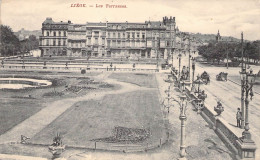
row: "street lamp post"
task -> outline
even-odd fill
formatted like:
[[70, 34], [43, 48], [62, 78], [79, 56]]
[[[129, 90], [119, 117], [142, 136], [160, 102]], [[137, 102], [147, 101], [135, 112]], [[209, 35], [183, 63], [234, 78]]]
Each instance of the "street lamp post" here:
[[243, 92], [241, 93], [245, 94], [245, 125], [244, 129], [245, 129], [242, 133], [242, 137], [237, 140], [239, 146], [240, 146], [239, 150], [239, 154], [241, 159], [246, 158], [254, 158], [255, 156], [255, 152], [256, 148], [255, 143], [251, 138], [251, 134], [249, 130], [249, 103], [248, 96], [250, 95], [252, 101], [253, 93], [252, 89], [255, 81], [256, 75], [254, 74], [253, 73], [251, 69], [250, 73], [246, 73], [244, 69], [244, 72], [240, 72], [241, 79]]
[[[244, 100], [244, 88], [243, 90], [244, 86], [244, 83], [242, 79], [241, 80], [241, 110], [242, 114], [241, 123], [241, 127], [243, 130], [245, 125], [244, 121], [245, 117]], [[243, 31], [241, 34], [241, 45], [242, 49], [241, 54], [241, 72], [242, 74], [246, 74], [246, 67], [244, 67], [243, 60], [244, 59], [243, 54]]]
[[180, 97], [180, 101], [177, 100], [173, 98], [173, 101], [177, 102], [179, 104], [180, 108], [180, 114], [179, 118], [181, 122], [181, 129], [180, 146], [180, 156], [179, 160], [186, 160], [185, 155], [186, 155], [186, 151], [185, 138], [186, 137], [185, 134], [185, 121], [187, 120], [186, 113], [187, 102], [186, 99], [187, 99], [185, 94], [182, 94]]
[[197, 78], [194, 82], [194, 87], [197, 88], [197, 92], [194, 92], [199, 94], [200, 92], [200, 84], [204, 83], [203, 82], [198, 75]]
[[186, 159], [185, 157], [186, 153], [185, 138], [185, 121], [187, 120], [186, 113], [187, 101], [184, 100], [186, 100], [186, 96], [185, 95], [181, 95], [183, 96], [180, 96], [181, 103], [180, 110], [180, 114], [179, 118], [181, 121], [181, 133], [180, 148], [180, 154], [181, 158], [179, 159]]
[[179, 69], [178, 78], [180, 78], [180, 71], [181, 63], [181, 59], [182, 55], [181, 54], [181, 50], [179, 50], [179, 56], [178, 54], [179, 64]]
[[190, 72], [191, 74], [190, 70], [191, 72], [190, 65], [190, 57], [191, 59], [190, 50], [191, 50], [190, 47], [191, 49], [190, 42], [191, 40], [189, 36], [189, 54], [188, 59], [189, 57], [188, 66], [189, 68], [188, 73], [189, 71], [188, 77], [188, 81], [190, 81]]
[[246, 74], [243, 72], [241, 72], [241, 80], [243, 83], [243, 88], [245, 95], [245, 108], [246, 106], [245, 111], [245, 130], [242, 134], [245, 139], [251, 139], [251, 135], [249, 131], [249, 127], [248, 112], [249, 107], [248, 109], [249, 102], [248, 97], [250, 93], [251, 98], [252, 100], [253, 94], [252, 88], [255, 81], [255, 76], [257, 75], [254, 75], [252, 70], [251, 69], [250, 73], [246, 73]]
[[194, 81], [195, 67], [195, 58], [193, 56], [192, 61], [192, 89], [191, 87], [192, 91], [194, 87]]

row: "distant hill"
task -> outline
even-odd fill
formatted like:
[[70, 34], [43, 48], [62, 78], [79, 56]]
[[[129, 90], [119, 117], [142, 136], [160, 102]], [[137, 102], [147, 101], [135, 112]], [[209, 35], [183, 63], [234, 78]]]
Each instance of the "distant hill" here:
[[40, 35], [41, 36], [42, 33], [41, 30], [33, 30], [35, 31], [24, 30], [24, 28], [23, 28], [17, 32], [14, 32], [14, 33], [18, 38], [20, 41], [25, 39], [29, 38], [30, 34], [31, 35], [37, 36], [36, 37], [38, 40]]
[[[191, 35], [195, 37], [195, 38], [200, 40], [205, 43], [209, 43], [211, 41], [216, 41], [216, 34], [207, 34], [195, 33], [191, 33]], [[223, 41], [236, 42], [241, 42], [241, 40], [230, 36], [221, 36], [221, 40]]]

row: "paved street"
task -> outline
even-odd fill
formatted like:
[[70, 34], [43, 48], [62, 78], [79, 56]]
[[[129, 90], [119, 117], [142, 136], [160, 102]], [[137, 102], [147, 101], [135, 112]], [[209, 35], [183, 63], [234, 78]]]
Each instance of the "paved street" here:
[[[207, 96], [206, 101], [206, 106], [212, 108], [212, 111], [216, 105], [218, 100], [220, 100], [225, 109], [221, 116], [228, 122], [233, 131], [242, 136], [243, 129], [237, 128], [236, 125], [236, 114], [237, 108], [241, 106], [241, 89], [240, 82], [239, 71], [241, 71], [241, 67], [230, 67], [227, 70], [226, 67], [220, 67], [208, 66], [197, 63], [196, 62], [195, 79], [197, 75], [203, 73], [205, 70], [210, 76], [210, 84], [206, 85], [202, 85], [201, 89], [206, 91]], [[259, 110], [260, 102], [260, 86], [256, 84], [253, 88], [254, 92], [255, 91], [253, 99], [249, 101], [249, 122], [250, 130], [252, 135], [252, 139], [256, 142], [257, 148], [260, 148], [260, 108]], [[221, 72], [225, 72], [228, 73], [228, 81], [217, 81], [215, 76]], [[187, 56], [182, 58], [182, 65], [188, 66], [188, 61]], [[260, 66], [251, 66], [255, 74], [260, 70]], [[256, 159], [260, 159], [260, 152], [256, 152]], [[177, 66], [178, 64], [177, 59], [174, 65]]]

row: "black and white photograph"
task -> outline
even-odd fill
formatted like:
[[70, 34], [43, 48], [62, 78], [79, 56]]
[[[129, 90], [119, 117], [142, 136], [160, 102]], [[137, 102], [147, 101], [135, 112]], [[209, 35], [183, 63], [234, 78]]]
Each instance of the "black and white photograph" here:
[[0, 0], [0, 160], [260, 160], [260, 0], [115, 0]]

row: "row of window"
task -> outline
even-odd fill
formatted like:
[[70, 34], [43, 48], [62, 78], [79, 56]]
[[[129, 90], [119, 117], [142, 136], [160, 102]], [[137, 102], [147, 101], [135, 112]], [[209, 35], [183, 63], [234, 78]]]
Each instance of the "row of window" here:
[[[127, 32], [126, 35], [127, 33], [127, 38], [135, 38], [136, 35], [136, 38], [140, 38], [145, 39], [145, 34], [143, 31], [141, 34], [138, 32]], [[160, 37], [170, 37], [171, 34], [169, 33], [160, 33], [160, 34], [157, 32], [147, 32], [147, 37], [155, 37], [160, 35]], [[121, 34], [123, 39], [124, 37], [125, 39], [125, 33], [118, 33], [114, 32], [112, 33], [112, 37], [111, 37], [111, 33], [109, 31], [108, 34], [108, 38], [117, 38], [121, 38]], [[53, 31], [53, 36], [61, 36], [61, 31], [57, 31], [57, 34], [56, 31]], [[94, 35], [95, 37], [99, 37], [99, 33], [98, 31], [94, 31]], [[46, 33], [46, 36], [50, 36], [50, 32], [48, 30]], [[88, 31], [88, 36], [91, 35], [92, 37], [92, 32], [90, 31]], [[102, 36], [106, 36], [106, 32], [102, 32]], [[66, 36], [66, 31], [63, 31], [63, 36]]]
[[[61, 40], [58, 40], [57, 43], [58, 41], [57, 46], [61, 46], [61, 42], [62, 44]], [[50, 45], [50, 42], [47, 38], [46, 43], [47, 46]], [[56, 46], [56, 41], [57, 40], [53, 40], [52, 45], [55, 46]], [[63, 43], [63, 46], [66, 46], [66, 41], [64, 39]]]
[[[55, 37], [56, 36], [62, 36], [61, 33], [62, 35], [62, 32], [60, 31], [53, 31], [53, 36]], [[50, 36], [50, 32], [48, 30], [46, 33], [46, 36]], [[63, 34], [64, 38], [66, 35], [66, 31], [63, 31]], [[56, 32], [57, 32], [57, 33], [56, 34]]]

